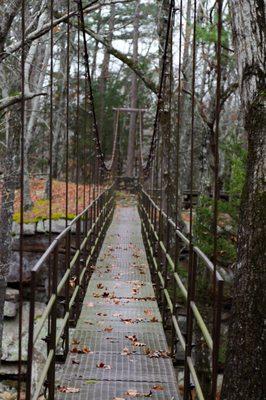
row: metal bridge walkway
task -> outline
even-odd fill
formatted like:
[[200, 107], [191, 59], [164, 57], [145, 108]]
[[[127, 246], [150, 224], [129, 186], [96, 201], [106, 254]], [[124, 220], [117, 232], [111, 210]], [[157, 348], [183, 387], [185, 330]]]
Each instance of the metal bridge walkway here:
[[79, 321], [73, 334], [69, 354], [61, 372], [55, 382], [61, 387], [67, 387], [79, 389], [75, 394], [56, 392], [56, 399], [76, 399], [105, 400], [138, 398], [143, 399], [149, 397], [153, 399], [178, 400], [178, 389], [174, 370], [171, 359], [167, 355], [168, 348], [157, 303], [155, 297], [141, 233], [141, 226], [136, 204], [119, 199], [117, 203], [114, 214], [113, 220], [107, 232], [106, 237], [86, 293]]

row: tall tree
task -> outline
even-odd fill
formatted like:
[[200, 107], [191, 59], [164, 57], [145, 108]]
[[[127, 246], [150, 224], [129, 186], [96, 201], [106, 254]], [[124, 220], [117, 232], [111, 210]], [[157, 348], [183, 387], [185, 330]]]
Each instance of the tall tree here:
[[[131, 112], [130, 118], [129, 135], [128, 142], [127, 159], [126, 172], [127, 176], [131, 177], [133, 176], [135, 155], [136, 130], [137, 115], [135, 112]], [[133, 40], [133, 60], [136, 64], [138, 60], [138, 53], [139, 31], [140, 9], [140, 1], [138, 0], [137, 1], [134, 19]], [[138, 87], [137, 76], [135, 72], [132, 72], [131, 77], [131, 90], [130, 94], [131, 100], [131, 108], [137, 108], [138, 102]]]
[[222, 396], [222, 400], [262, 400], [266, 394], [263, 388], [265, 360], [263, 362], [263, 350], [265, 305], [265, 242], [266, 236], [265, 229], [266, 223], [265, 219], [266, 199], [264, 188], [265, 180], [265, 162], [266, 158], [265, 141], [266, 112], [265, 107], [265, 45], [266, 41], [265, 26], [265, 2], [261, 0], [233, 0], [231, 4], [232, 19], [235, 48], [237, 56], [239, 78], [244, 120], [244, 124], [248, 139], [248, 157], [246, 179], [242, 196], [241, 213], [238, 237], [238, 259], [234, 283], [233, 313], [229, 333], [227, 357]]

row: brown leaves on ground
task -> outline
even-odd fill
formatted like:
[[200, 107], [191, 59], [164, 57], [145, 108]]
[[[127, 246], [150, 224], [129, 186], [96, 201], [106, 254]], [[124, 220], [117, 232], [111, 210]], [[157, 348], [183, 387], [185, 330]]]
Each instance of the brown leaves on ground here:
[[63, 393], [76, 393], [80, 392], [80, 389], [78, 388], [63, 386], [57, 386], [57, 391]]
[[121, 355], [132, 355], [132, 351], [131, 351], [126, 347], [122, 350]]
[[125, 324], [130, 325], [135, 323], [139, 323], [139, 322], [143, 321], [143, 318], [121, 318], [120, 320]]
[[153, 315], [153, 314], [152, 310], [148, 309], [145, 309], [144, 312], [144, 314], [149, 316]]
[[166, 351], [156, 350], [152, 350], [149, 348], [145, 348], [147, 349], [144, 349], [145, 354], [150, 358], [169, 358], [170, 354]]
[[78, 354], [85, 354], [94, 353], [86, 346], [82, 347], [84, 348], [73, 347], [70, 351], [71, 353]]
[[[32, 222], [37, 219], [49, 219], [49, 199], [45, 200], [44, 198], [46, 179], [31, 178], [30, 181], [30, 192], [31, 198], [34, 204], [32, 208], [24, 213], [24, 218], [25, 222]], [[64, 181], [53, 180], [53, 214], [62, 216], [64, 219], [65, 213], [66, 186]], [[69, 182], [68, 189], [68, 214], [72, 219], [76, 214], [76, 201], [75, 203], [76, 184]], [[83, 210], [83, 204], [84, 188], [83, 184], [79, 184], [78, 187], [78, 214]], [[20, 210], [20, 190], [15, 190], [15, 197], [14, 208], [15, 214], [19, 214]], [[93, 192], [89, 185], [85, 185], [85, 201], [88, 205], [92, 200], [92, 196]], [[1, 197], [0, 199], [0, 205], [1, 203]]]
[[164, 389], [164, 387], [163, 386], [159, 384], [155, 384], [149, 392], [141, 392], [135, 389], [131, 389], [127, 390], [124, 394], [125, 397], [114, 397], [113, 400], [126, 400], [126, 397], [136, 398], [141, 397], [152, 397], [153, 393], [153, 391], [163, 391]]
[[150, 389], [150, 391], [146, 393], [142, 393], [137, 390], [133, 389], [132, 391], [131, 389], [126, 392], [125, 391], [125, 396], [129, 396], [134, 398], [141, 397], [150, 397], [152, 396], [152, 392]]
[[102, 362], [100, 362], [96, 364], [96, 367], [102, 369], [110, 370], [111, 368], [111, 366], [106, 364]]
[[137, 337], [135, 336], [137, 335], [133, 335], [129, 336], [126, 336], [124, 337], [131, 341], [131, 344], [136, 347], [142, 347], [146, 346], [146, 344], [138, 341]]
[[101, 283], [98, 283], [97, 286], [98, 289], [103, 289], [104, 287], [105, 286]]
[[109, 333], [113, 331], [113, 327], [109, 326], [110, 327], [105, 327], [104, 330], [104, 332], [108, 332]]

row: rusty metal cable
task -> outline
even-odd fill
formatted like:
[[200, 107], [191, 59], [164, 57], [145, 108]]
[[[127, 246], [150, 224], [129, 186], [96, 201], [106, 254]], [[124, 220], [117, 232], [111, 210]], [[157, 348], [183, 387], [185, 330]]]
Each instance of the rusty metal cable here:
[[79, 127], [80, 121], [80, 14], [78, 11], [77, 15], [78, 27], [77, 48], [77, 82], [76, 103], [76, 120], [75, 135], [76, 167], [76, 186], [75, 201], [76, 215], [78, 215], [79, 201], [79, 176], [80, 170], [79, 172], [80, 167], [79, 154], [79, 142], [80, 136], [79, 138], [80, 125]]
[[215, 292], [216, 277], [217, 261], [217, 244], [218, 240], [217, 229], [218, 209], [219, 189], [219, 126], [220, 122], [221, 102], [221, 62], [222, 28], [222, 8], [223, 0], [217, 0], [217, 12], [218, 16], [217, 31], [217, 43], [216, 50], [217, 68], [216, 98], [215, 113], [215, 121], [214, 144], [214, 192], [213, 227], [213, 253], [214, 277], [213, 281], [214, 287], [214, 294]]
[[187, 361], [187, 358], [191, 356], [192, 346], [192, 340], [193, 318], [190, 303], [192, 299], [194, 282], [193, 272], [194, 266], [193, 238], [192, 234], [193, 230], [193, 200], [194, 170], [194, 147], [195, 125], [195, 95], [196, 73], [196, 30], [197, 8], [197, 0], [194, 0], [193, 19], [193, 29], [192, 52], [192, 68], [191, 91], [192, 95], [191, 102], [191, 120], [190, 143], [190, 205], [189, 214], [190, 218], [189, 229], [189, 265], [188, 288], [187, 311], [187, 317], [188, 315], [187, 324], [186, 349], [185, 356], [186, 359], [185, 364], [184, 389], [184, 399], [188, 400], [190, 395], [190, 372]]
[[103, 170], [108, 171], [109, 170], [105, 163], [105, 160], [101, 145], [99, 132], [97, 122], [96, 114], [94, 104], [94, 98], [92, 88], [92, 84], [90, 72], [88, 51], [86, 39], [85, 24], [83, 9], [82, 0], [77, 0], [79, 11], [81, 26], [82, 31], [83, 35], [84, 49], [84, 61], [86, 70], [86, 74], [89, 88], [89, 92], [90, 106], [93, 119], [93, 131], [95, 140], [95, 144], [96, 148], [100, 161]]
[[26, 59], [25, 50], [25, 0], [22, 0], [21, 7], [21, 28], [22, 36], [21, 40], [22, 44], [21, 51], [21, 123], [20, 146], [20, 229], [19, 252], [19, 308], [18, 345], [18, 378], [17, 395], [17, 399], [20, 400], [21, 395], [22, 365], [22, 333], [23, 311], [23, 260], [24, 226], [24, 156], [25, 134], [25, 57]]
[[214, 344], [212, 356], [212, 389], [211, 398], [216, 399], [218, 366], [220, 332], [220, 325], [221, 311], [218, 306], [219, 301], [218, 299], [219, 293], [217, 293], [217, 278], [216, 274], [217, 270], [218, 235], [217, 222], [218, 224], [218, 211], [219, 189], [219, 131], [221, 107], [221, 60], [222, 38], [222, 14], [223, 0], [217, 0], [217, 13], [218, 17], [217, 26], [217, 34], [216, 57], [217, 62], [216, 71], [217, 75], [216, 92], [215, 119], [214, 146], [214, 193], [213, 216], [213, 264], [214, 268], [213, 273], [213, 294], [214, 298], [213, 317], [213, 338]]
[[[70, 89], [69, 91], [70, 83], [70, 28], [69, 19], [67, 22], [67, 52], [66, 81], [66, 136], [65, 141], [66, 139], [65, 158], [65, 178], [66, 176], [65, 183], [65, 210], [66, 226], [68, 225], [69, 203], [68, 197], [69, 187], [69, 116], [69, 111]], [[69, 17], [70, 11], [70, 0], [68, 0], [67, 3], [67, 13]]]
[[178, 64], [178, 87], [177, 110], [177, 114], [176, 137], [176, 164], [175, 185], [176, 189], [175, 210], [176, 216], [175, 221], [177, 226], [178, 221], [179, 205], [179, 158], [180, 136], [181, 114], [181, 79], [182, 57], [182, 34], [183, 4], [183, 0], [180, 0], [179, 11], [179, 40], [178, 59], [179, 57]]
[[[54, 74], [54, 64], [53, 66], [54, 58], [54, 33], [53, 26], [54, 12], [53, 14], [54, 6], [54, 0], [50, 0], [50, 22], [51, 26], [50, 31], [50, 87], [50, 97], [49, 120], [49, 244], [51, 243], [52, 235], [52, 205], [53, 183], [53, 126], [54, 122], [53, 107], [53, 96]], [[52, 262], [49, 258], [49, 270], [48, 289], [49, 297], [51, 294], [51, 284], [52, 266]]]
[[169, 39], [171, 28], [172, 13], [174, 6], [174, 0], [171, 0], [169, 4], [169, 10], [167, 23], [167, 27], [165, 43], [162, 58], [162, 67], [161, 71], [159, 87], [157, 105], [152, 137], [149, 152], [147, 161], [145, 166], [143, 166], [143, 170], [146, 176], [148, 175], [151, 167], [151, 164], [154, 158], [155, 154], [155, 150], [158, 140], [158, 128], [160, 112], [161, 102], [162, 102], [163, 88], [165, 80], [165, 72], [166, 68], [167, 54], [169, 43]]

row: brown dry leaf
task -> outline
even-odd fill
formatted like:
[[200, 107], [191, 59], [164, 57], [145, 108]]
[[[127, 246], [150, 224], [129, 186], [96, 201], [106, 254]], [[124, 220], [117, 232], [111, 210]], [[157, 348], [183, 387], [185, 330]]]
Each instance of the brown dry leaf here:
[[104, 332], [108, 332], [108, 333], [112, 332], [113, 328], [114, 327], [109, 326], [111, 327], [108, 327], [104, 328]]
[[80, 341], [78, 339], [74, 338], [72, 340], [72, 345], [76, 345], [80, 344]]
[[155, 385], [151, 388], [154, 390], [159, 391], [163, 391], [164, 389], [164, 387], [162, 385], [158, 384], [156, 385]]
[[152, 391], [151, 391], [147, 393], [141, 393], [134, 389], [135, 390], [127, 390], [129, 391], [125, 392], [125, 396], [128, 396], [136, 398], [137, 397], [151, 397], [152, 395]]
[[127, 336], [127, 335], [124, 337], [128, 339], [132, 342], [136, 342], [137, 340], [137, 339], [136, 335], [131, 335]]
[[83, 353], [87, 354], [91, 352], [91, 350], [86, 346], [84, 346], [82, 350]]
[[125, 400], [125, 398], [118, 397], [114, 397], [113, 400]]
[[135, 341], [134, 340], [133, 345], [137, 347], [142, 347], [146, 346], [146, 344], [141, 342]]
[[74, 277], [70, 279], [69, 282], [69, 286], [73, 288], [76, 286], [76, 282], [77, 278], [75, 277]]
[[154, 317], [150, 319], [150, 322], [158, 322], [158, 320], [154, 315]]
[[145, 315], [152, 316], [150, 315], [154, 315], [153, 314], [152, 310], [148, 309], [145, 309], [144, 311]]
[[76, 359], [72, 359], [72, 364], [76, 364], [79, 365], [80, 363], [81, 362], [74, 360]]
[[102, 362], [100, 362], [96, 364], [96, 367], [98, 368], [105, 369], [109, 369], [107, 370], [111, 369], [111, 366], [106, 364]]
[[76, 393], [80, 392], [80, 389], [78, 388], [69, 387], [65, 386], [57, 386], [57, 391], [63, 393]]
[[98, 289], [103, 289], [104, 287], [105, 286], [101, 283], [98, 283], [97, 286]]
[[121, 355], [130, 355], [133, 353], [126, 347], [122, 350]]
[[156, 350], [152, 350], [148, 348], [147, 347], [144, 351], [146, 355], [150, 358], [169, 358], [169, 356], [168, 352], [164, 351]]
[[120, 313], [113, 313], [112, 316], [115, 317], [121, 317], [122, 314]]
[[78, 347], [73, 347], [70, 351], [71, 353], [80, 354], [88, 354], [93, 352], [86, 346], [85, 345], [82, 349], [76, 348]]
[[107, 314], [105, 313], [100, 312], [95, 314], [98, 316], [107, 316]]

